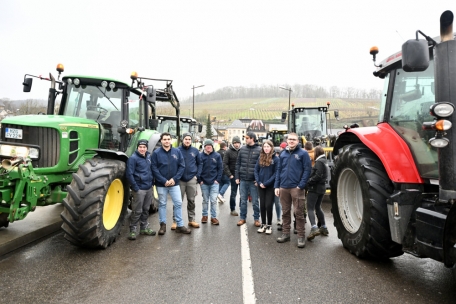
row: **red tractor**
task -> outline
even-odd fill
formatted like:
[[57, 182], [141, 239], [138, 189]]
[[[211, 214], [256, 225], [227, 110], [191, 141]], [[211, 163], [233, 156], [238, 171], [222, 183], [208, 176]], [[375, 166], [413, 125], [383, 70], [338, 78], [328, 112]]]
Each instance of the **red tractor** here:
[[[373, 75], [385, 80], [378, 125], [374, 127], [359, 128], [355, 125], [345, 127], [346, 131], [340, 134], [334, 146], [335, 165], [332, 172], [331, 187], [332, 212], [334, 216], [334, 223], [344, 247], [357, 256], [378, 259], [392, 258], [406, 252], [422, 258], [430, 258], [444, 263], [446, 267], [453, 268], [456, 262], [456, 134], [451, 127], [456, 123], [455, 105], [456, 101], [456, 44], [452, 29], [453, 15], [449, 10], [441, 15], [441, 37], [432, 39], [417, 30], [415, 39], [407, 41], [399, 52], [392, 55], [378, 65]], [[374, 60], [378, 50], [375, 46], [371, 50]], [[419, 33], [425, 39], [418, 39]]]

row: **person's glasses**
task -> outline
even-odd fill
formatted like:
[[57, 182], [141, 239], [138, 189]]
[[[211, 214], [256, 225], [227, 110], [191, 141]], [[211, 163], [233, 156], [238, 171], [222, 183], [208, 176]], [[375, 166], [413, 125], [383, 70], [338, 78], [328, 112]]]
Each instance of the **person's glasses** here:
[[288, 138], [289, 141], [297, 141], [297, 139], [292, 138]]

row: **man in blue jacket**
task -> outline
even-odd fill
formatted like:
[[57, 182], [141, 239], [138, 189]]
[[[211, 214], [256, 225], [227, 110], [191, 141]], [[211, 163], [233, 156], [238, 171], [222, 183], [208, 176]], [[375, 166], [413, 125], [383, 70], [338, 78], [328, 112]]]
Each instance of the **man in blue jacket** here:
[[184, 226], [184, 223], [182, 217], [182, 199], [179, 185], [179, 181], [185, 169], [185, 164], [182, 155], [178, 149], [171, 146], [171, 135], [165, 132], [160, 135], [161, 147], [154, 151], [151, 158], [152, 162], [151, 166], [159, 198], [159, 214], [160, 228], [158, 232], [159, 235], [164, 235], [166, 231], [166, 213], [167, 195], [170, 194], [174, 207], [174, 214], [177, 224], [176, 232], [181, 233], [190, 234], [191, 230]]
[[208, 203], [210, 200], [211, 206], [211, 224], [215, 225], [219, 225], [219, 221], [217, 218], [217, 198], [219, 191], [219, 184], [221, 183], [223, 168], [222, 160], [220, 154], [214, 151], [212, 139], [205, 139], [203, 146], [203, 152], [201, 152], [202, 170], [198, 181], [200, 184], [203, 197], [202, 219], [201, 220], [202, 223], [207, 223], [208, 219]]
[[142, 139], [138, 141], [137, 149], [128, 160], [127, 163], [126, 177], [129, 181], [133, 196], [133, 200], [131, 205], [132, 211], [130, 218], [130, 232], [128, 238], [131, 240], [135, 240], [137, 235], [136, 229], [139, 221], [140, 223], [140, 234], [145, 235], [154, 235], [157, 233], [149, 228], [148, 218], [150, 205], [152, 201], [152, 194], [153, 178], [151, 168], [151, 155], [147, 150], [149, 141]]
[[307, 152], [298, 146], [298, 137], [296, 133], [289, 133], [287, 140], [288, 147], [280, 154], [278, 173], [275, 183], [275, 195], [280, 197], [280, 201], [282, 205], [283, 232], [282, 236], [277, 239], [277, 242], [282, 243], [290, 241], [291, 209], [293, 204], [296, 223], [296, 228], [298, 236], [298, 248], [305, 248], [305, 219], [304, 215], [305, 201], [305, 194], [304, 190], [311, 172], [311, 163], [310, 158]]
[[[185, 133], [183, 136], [182, 145], [178, 147], [184, 159], [185, 165], [185, 169], [183, 174], [179, 182], [180, 186], [182, 201], [184, 201], [184, 196], [187, 195], [187, 207], [189, 226], [195, 228], [199, 228], [199, 224], [195, 220], [195, 198], [197, 191], [197, 180], [201, 173], [202, 166], [201, 157], [199, 151], [194, 147], [192, 147], [192, 135], [189, 133]], [[175, 230], [177, 225], [174, 216], [173, 219], [173, 223], [171, 227], [172, 230]]]

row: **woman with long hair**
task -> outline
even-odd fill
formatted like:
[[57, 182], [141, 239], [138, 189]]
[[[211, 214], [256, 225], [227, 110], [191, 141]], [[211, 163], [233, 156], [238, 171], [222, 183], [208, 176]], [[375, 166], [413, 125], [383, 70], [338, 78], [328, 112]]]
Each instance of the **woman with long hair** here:
[[260, 209], [262, 224], [258, 231], [258, 233], [266, 232], [266, 234], [272, 234], [272, 222], [274, 198], [274, 183], [276, 178], [278, 167], [279, 158], [275, 155], [273, 143], [269, 140], [268, 140], [263, 143], [259, 158], [256, 164], [254, 173], [259, 195], [260, 203]]
[[[326, 191], [326, 180], [328, 177], [327, 161], [324, 150], [320, 145], [315, 148], [315, 164], [312, 169], [311, 174], [307, 183], [308, 188], [307, 203], [308, 214], [311, 226], [311, 230], [307, 240], [313, 240], [317, 236], [321, 234], [327, 236], [328, 234], [328, 230], [325, 223], [324, 213], [321, 207], [322, 200]], [[322, 225], [319, 229], [315, 220], [315, 213], [316, 213], [318, 220]]]

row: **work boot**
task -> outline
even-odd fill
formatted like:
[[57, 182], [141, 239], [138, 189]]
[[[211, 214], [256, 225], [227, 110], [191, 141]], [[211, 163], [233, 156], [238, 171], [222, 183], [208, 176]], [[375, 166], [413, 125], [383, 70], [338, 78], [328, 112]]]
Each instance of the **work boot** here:
[[277, 242], [280, 243], [284, 243], [290, 241], [290, 235], [288, 234], [282, 234], [282, 236], [278, 238], [277, 237]]
[[216, 218], [211, 218], [211, 224], [215, 225], [219, 225], [219, 220]]
[[160, 228], [158, 232], [159, 235], [164, 235], [166, 231], [166, 224], [162, 222], [161, 224], [160, 222]]
[[175, 222], [173, 222], [171, 226], [171, 230], [175, 230], [177, 226], [177, 223]]
[[189, 226], [195, 228], [199, 228], [200, 227], [198, 223], [194, 221], [190, 221], [188, 224]]
[[136, 233], [135, 231], [131, 231], [129, 234], [128, 239], [131, 240], [136, 240]]
[[140, 234], [143, 235], [153, 236], [156, 235], [156, 232], [149, 228], [145, 228], [147, 229], [140, 230]]
[[310, 232], [307, 238], [307, 240], [311, 241], [312, 240], [317, 236], [320, 235], [320, 231], [318, 227], [312, 227]]
[[300, 248], [304, 248], [305, 246], [305, 238], [298, 238], [297, 247]]
[[254, 223], [254, 224], [256, 227], [260, 227], [261, 225], [260, 221], [259, 220], [255, 220]]
[[180, 227], [177, 227], [175, 231], [176, 233], [191, 234], [191, 230], [184, 226]]
[[245, 224], [246, 222], [246, 220], [240, 219], [237, 224], [237, 226], [240, 226]]
[[327, 228], [325, 227], [320, 227], [319, 230], [321, 235], [326, 236], [330, 235], [329, 234], [329, 232]]
[[208, 216], [202, 216], [201, 223], [205, 224], [206, 223], [208, 222]]

